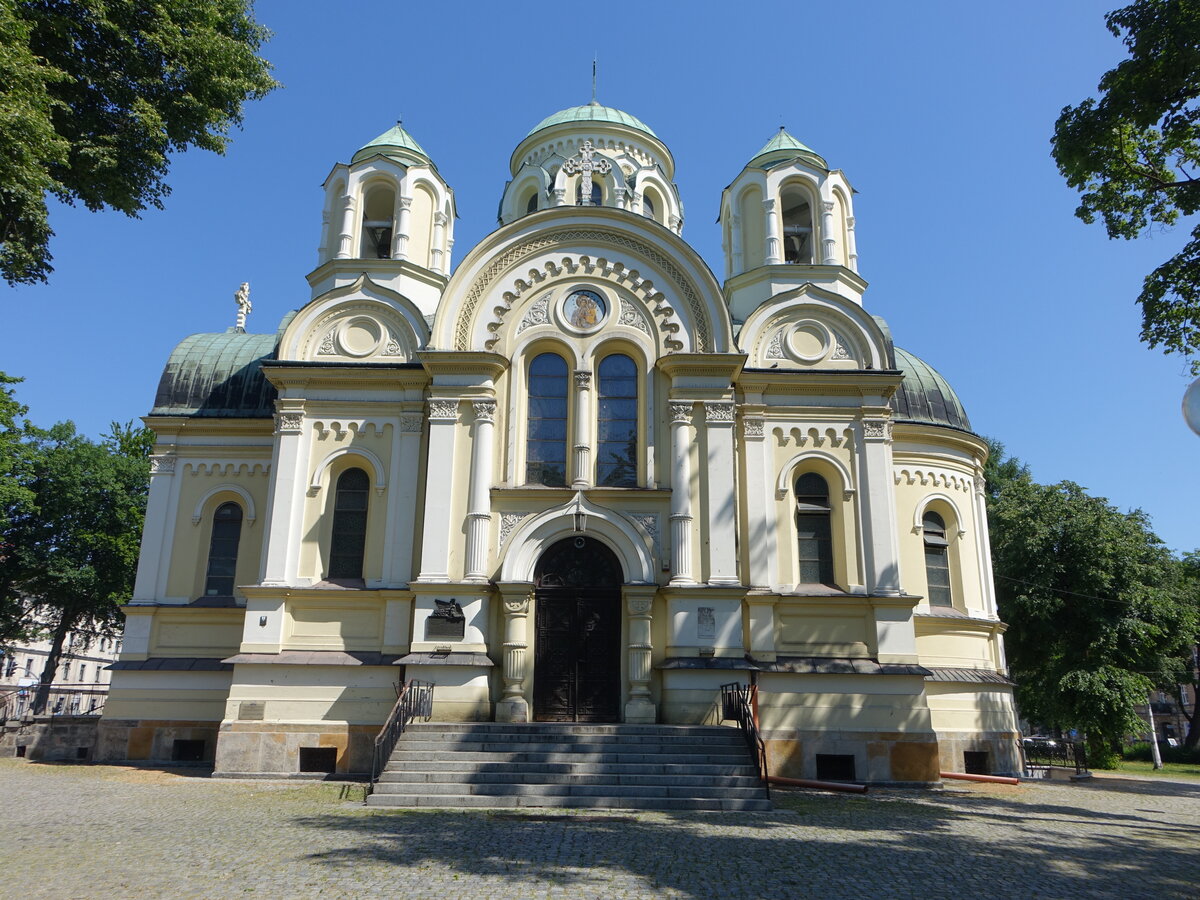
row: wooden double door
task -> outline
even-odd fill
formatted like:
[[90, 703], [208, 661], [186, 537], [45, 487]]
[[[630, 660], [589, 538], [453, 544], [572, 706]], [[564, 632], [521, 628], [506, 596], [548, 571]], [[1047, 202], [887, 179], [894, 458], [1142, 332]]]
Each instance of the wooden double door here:
[[577, 537], [560, 541], [547, 550], [537, 566], [535, 594], [534, 720], [541, 721], [587, 722], [618, 722], [620, 705], [621, 618], [621, 566], [610, 550], [594, 539]]

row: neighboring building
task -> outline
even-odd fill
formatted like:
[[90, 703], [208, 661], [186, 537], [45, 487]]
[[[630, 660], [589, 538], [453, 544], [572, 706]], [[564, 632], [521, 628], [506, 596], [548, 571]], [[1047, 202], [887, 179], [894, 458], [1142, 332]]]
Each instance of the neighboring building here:
[[399, 124], [329, 172], [311, 297], [269, 334], [229, 332], [188, 336], [169, 357], [148, 422], [158, 435], [138, 577], [102, 729], [100, 756], [111, 759], [209, 758], [223, 774], [298, 772], [307, 748], [337, 748], [337, 771], [364, 771], [401, 677], [435, 683], [434, 717], [461, 720], [711, 723], [721, 683], [754, 679], [774, 772], [806, 777], [839, 775], [879, 782], [938, 782], [940, 769], [1017, 771], [1016, 726], [990, 569], [982, 472], [986, 451], [949, 384], [927, 363], [894, 345], [886, 323], [864, 307], [850, 186], [845, 176], [782, 129], [743, 167], [720, 198], [724, 283], [682, 238], [684, 214], [667, 145], [633, 115], [591, 103], [542, 120], [513, 150], [496, 229], [451, 270], [455, 198], [428, 155]]
[[[121, 640], [84, 631], [74, 631], [67, 634], [53, 683], [47, 712], [58, 715], [99, 714], [106, 701], [111, 675], [108, 666], [119, 656]], [[0, 648], [0, 718], [18, 718], [28, 710], [38, 683], [42, 678], [52, 642], [47, 637]]]

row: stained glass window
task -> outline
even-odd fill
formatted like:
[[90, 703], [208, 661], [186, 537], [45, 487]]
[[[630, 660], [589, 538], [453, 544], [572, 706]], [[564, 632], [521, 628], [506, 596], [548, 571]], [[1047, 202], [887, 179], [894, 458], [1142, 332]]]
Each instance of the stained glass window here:
[[567, 421], [568, 402], [567, 389], [567, 365], [564, 359], [556, 354], [546, 353], [535, 357], [530, 364], [528, 379], [528, 404], [525, 483], [558, 486], [566, 486]]
[[598, 421], [596, 483], [601, 486], [632, 487], [637, 486], [638, 464], [638, 381], [636, 364], [626, 355], [611, 355], [604, 358], [598, 369]]

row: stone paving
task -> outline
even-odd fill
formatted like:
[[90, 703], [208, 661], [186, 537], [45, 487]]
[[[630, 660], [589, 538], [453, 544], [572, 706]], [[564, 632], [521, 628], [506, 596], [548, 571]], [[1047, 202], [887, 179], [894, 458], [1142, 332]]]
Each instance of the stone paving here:
[[866, 797], [776, 791], [777, 810], [769, 813], [700, 813], [413, 811], [379, 810], [339, 798], [346, 792], [361, 802], [361, 785], [224, 781], [165, 771], [96, 766], [46, 765], [0, 759], [4, 809], [0, 838], [0, 898], [288, 897], [507, 898], [922, 898], [1200, 898], [1200, 784], [1105, 779], [1086, 784], [1032, 783], [1011, 787], [965, 785], [941, 792], [876, 791]]

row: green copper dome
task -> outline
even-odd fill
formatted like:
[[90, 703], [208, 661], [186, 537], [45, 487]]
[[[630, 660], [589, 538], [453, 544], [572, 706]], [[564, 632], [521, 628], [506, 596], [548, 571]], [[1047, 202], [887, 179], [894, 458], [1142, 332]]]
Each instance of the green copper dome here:
[[376, 154], [398, 156], [407, 160], [432, 164], [430, 157], [403, 127], [399, 121], [392, 128], [380, 135], [358, 150], [351, 159], [352, 164]]
[[897, 346], [894, 348], [896, 368], [904, 372], [903, 382], [891, 401], [896, 421], [946, 426], [971, 432], [971, 426], [965, 410], [954, 391], [944, 377], [921, 359]]
[[606, 122], [623, 125], [639, 130], [653, 137], [658, 137], [645, 123], [628, 113], [593, 102], [587, 105], [578, 106], [559, 111], [544, 119], [529, 132], [526, 137], [551, 126], [568, 123], [589, 121]]
[[822, 168], [828, 168], [826, 162], [821, 156], [798, 140], [781, 126], [779, 130], [755, 155], [750, 162], [751, 166], [758, 165], [767, 166], [771, 163], [800, 156], [807, 157], [819, 163]]

